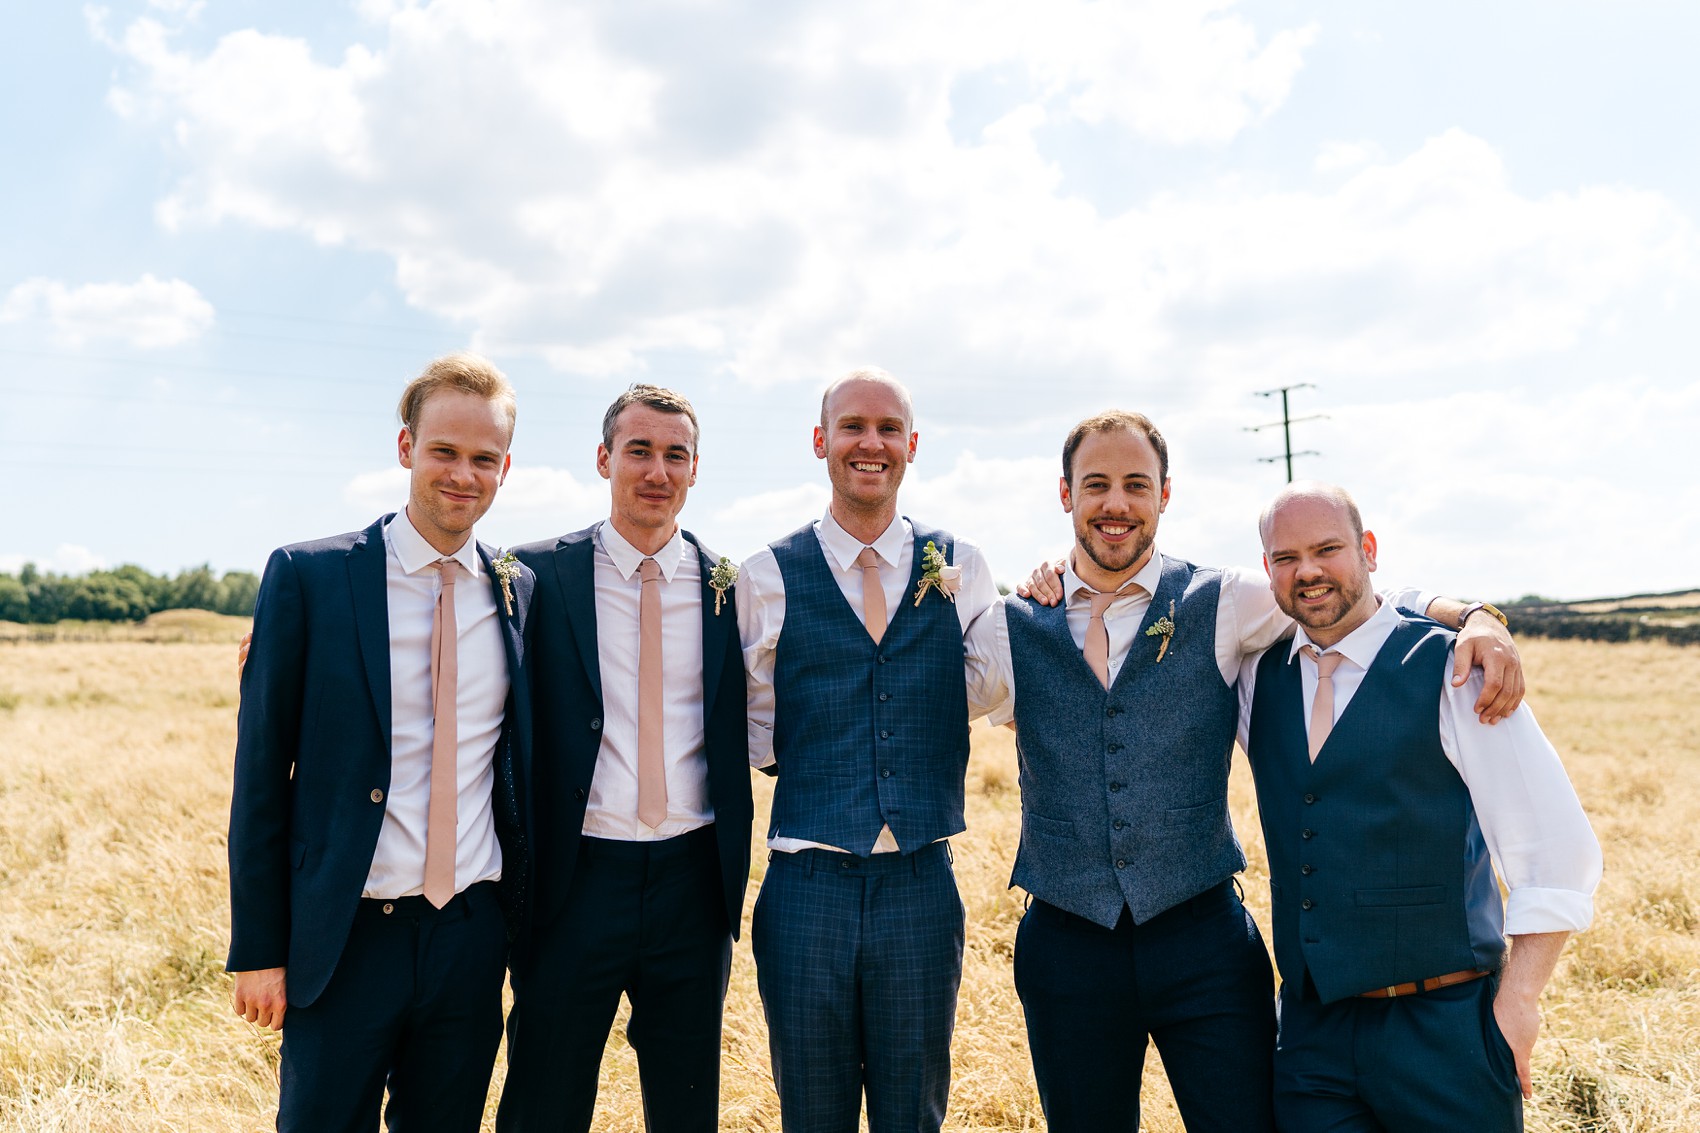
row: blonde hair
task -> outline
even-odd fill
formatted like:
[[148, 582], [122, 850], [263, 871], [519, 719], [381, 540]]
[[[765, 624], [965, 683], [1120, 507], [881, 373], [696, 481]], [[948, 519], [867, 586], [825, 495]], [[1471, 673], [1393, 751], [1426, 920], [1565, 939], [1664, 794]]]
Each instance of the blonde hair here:
[[471, 352], [457, 352], [434, 359], [420, 375], [411, 381], [403, 392], [397, 410], [401, 422], [416, 436], [419, 418], [425, 403], [434, 394], [445, 389], [458, 390], [497, 404], [506, 412], [510, 441], [517, 417], [517, 405], [514, 388], [505, 376], [487, 359]]

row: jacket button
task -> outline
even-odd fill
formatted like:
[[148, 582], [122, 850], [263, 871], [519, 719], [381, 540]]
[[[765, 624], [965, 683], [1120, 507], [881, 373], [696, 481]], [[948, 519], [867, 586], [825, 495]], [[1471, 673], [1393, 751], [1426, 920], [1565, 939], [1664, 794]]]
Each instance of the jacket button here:
[[889, 779], [892, 773], [889, 769], [881, 769], [881, 777], [884, 778]]
[[1301, 837], [1306, 840], [1313, 838], [1314, 833], [1311, 829], [1307, 828], [1301, 831]]
[[1125, 869], [1126, 865], [1125, 859], [1116, 859], [1115, 865], [1117, 869]]
[[1117, 818], [1113, 823], [1113, 829], [1119, 831], [1123, 829], [1126, 825], [1125, 821]]
[[1301, 874], [1305, 876], [1311, 875], [1314, 871], [1314, 867], [1308, 863], [1301, 866]]
[[380, 789], [375, 788], [370, 793], [370, 798], [373, 803], [382, 803], [384, 799], [384, 792]]
[[1314, 907], [1314, 903], [1310, 898], [1305, 898], [1300, 903], [1303, 910], [1310, 910]]
[[1316, 803], [1316, 795], [1308, 793], [1303, 796], [1303, 800], [1305, 804], [1310, 805]]
[[1108, 785], [1108, 789], [1113, 793], [1118, 792], [1122, 789], [1122, 783], [1113, 781]]
[[581, 787], [574, 790], [574, 796], [576, 800], [581, 801], [585, 800], [586, 796], [586, 792], [584, 788]]
[[602, 726], [602, 722], [600, 718], [593, 718], [589, 723], [590, 730], [595, 731], [599, 731]]
[[887, 692], [882, 692], [878, 694], [878, 700], [881, 702], [889, 701], [891, 695]]

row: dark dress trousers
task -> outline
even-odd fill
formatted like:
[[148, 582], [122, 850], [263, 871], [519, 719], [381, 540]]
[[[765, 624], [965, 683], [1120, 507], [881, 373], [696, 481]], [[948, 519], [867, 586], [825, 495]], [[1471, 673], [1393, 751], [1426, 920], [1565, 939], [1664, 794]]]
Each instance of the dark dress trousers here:
[[[529, 874], [524, 833], [530, 738], [529, 690], [522, 667], [532, 575], [524, 569], [514, 581], [514, 612], [507, 613], [498, 580], [490, 573], [511, 683], [494, 755], [493, 812], [504, 865], [500, 883], [473, 885], [437, 911], [420, 896], [379, 903], [361, 897], [380, 832], [390, 780], [391, 690], [384, 517], [363, 531], [278, 549], [268, 561], [256, 603], [253, 647], [242, 676], [229, 841], [232, 905], [231, 972], [285, 967], [289, 1004], [283, 1032], [279, 1129], [313, 1132], [374, 1129], [386, 1084], [391, 1092], [386, 1118], [392, 1130], [477, 1130], [500, 1037], [501, 981], [509, 934], [524, 920]], [[478, 554], [489, 572], [491, 550], [480, 543]]]
[[626, 842], [582, 836], [582, 824], [601, 742], [603, 695], [599, 673], [593, 527], [553, 540], [517, 548], [515, 554], [538, 574], [531, 663], [538, 714], [533, 847], [537, 865], [533, 916], [512, 964], [513, 1007], [508, 1021], [509, 1069], [496, 1124], [501, 1131], [589, 1129], [603, 1050], [622, 992], [634, 1005], [628, 1036], [638, 1056], [647, 1126], [656, 1133], [717, 1129], [721, 1025], [732, 941], [738, 933], [749, 866], [752, 806], [746, 725], [746, 687], [732, 591], [726, 591], [718, 614], [709, 578], [718, 559], [684, 532], [699, 557], [703, 635], [702, 679], [708, 790], [714, 823], [688, 834], [659, 842]]

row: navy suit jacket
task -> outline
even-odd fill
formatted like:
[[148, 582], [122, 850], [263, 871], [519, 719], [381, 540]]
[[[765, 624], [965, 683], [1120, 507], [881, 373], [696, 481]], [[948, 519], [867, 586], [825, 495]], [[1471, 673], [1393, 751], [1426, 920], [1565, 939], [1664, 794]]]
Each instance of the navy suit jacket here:
[[[532, 645], [528, 660], [536, 707], [534, 776], [535, 916], [545, 923], [557, 915], [565, 902], [576, 862], [586, 803], [600, 747], [603, 707], [598, 655], [592, 527], [559, 538], [514, 548], [515, 555], [537, 575], [535, 603], [530, 614]], [[753, 808], [749, 775], [745, 676], [732, 591], [727, 589], [718, 615], [709, 576], [718, 560], [687, 531], [684, 536], [698, 552], [701, 578], [703, 633], [703, 697], [709, 799], [714, 813], [725, 907], [733, 936], [739, 934], [744, 891], [748, 879]]]
[[[228, 853], [232, 900], [231, 972], [285, 967], [289, 1004], [310, 1006], [326, 987], [345, 946], [379, 836], [390, 779], [391, 686], [384, 525], [387, 515], [364, 530], [274, 550], [264, 572], [255, 608], [253, 647], [242, 675]], [[496, 746], [493, 811], [503, 857], [501, 892], [512, 934], [525, 908], [530, 866], [523, 823], [530, 747], [529, 690], [524, 671], [526, 617], [535, 579], [523, 568], [513, 583], [514, 613], [507, 614], [498, 580], [490, 571], [510, 677], [503, 727]], [[478, 554], [489, 570], [492, 550], [479, 543]]]

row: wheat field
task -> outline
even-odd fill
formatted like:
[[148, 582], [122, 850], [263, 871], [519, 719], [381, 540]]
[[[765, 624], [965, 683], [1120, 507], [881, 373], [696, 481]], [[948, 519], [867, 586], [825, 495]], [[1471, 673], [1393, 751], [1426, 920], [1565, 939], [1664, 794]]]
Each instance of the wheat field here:
[[[223, 963], [227, 918], [223, 844], [236, 699], [229, 643], [68, 642], [0, 644], [0, 1129], [31, 1131], [251, 1130], [272, 1128], [277, 1040], [230, 1015]], [[1544, 1000], [1546, 1030], [1535, 1054], [1536, 1093], [1527, 1124], [1538, 1133], [1686, 1133], [1700, 1127], [1700, 885], [1690, 877], [1693, 831], [1700, 827], [1700, 652], [1658, 644], [1611, 645], [1533, 641], [1525, 643], [1533, 707], [1562, 752], [1606, 850], [1606, 871], [1594, 929], [1573, 941]], [[953, 840], [959, 880], [969, 917], [949, 1126], [953, 1130], [1042, 1130], [1009, 963], [1021, 896], [1005, 889], [1019, 828], [1013, 747], [1008, 732], [975, 729], [967, 833]], [[778, 1130], [753, 964], [746, 943], [737, 947], [726, 1021], [722, 1129]], [[617, 1026], [605, 1056], [597, 1129], [618, 1131], [642, 1128], [634, 1061]], [[1251, 862], [1244, 886], [1262, 925], [1268, 925], [1263, 856], [1247, 772], [1236, 759], [1233, 811]], [[1154, 1057], [1146, 1072], [1146, 1130], [1176, 1133], [1180, 1128]], [[758, 781], [758, 828], [764, 821], [769, 784]]]

